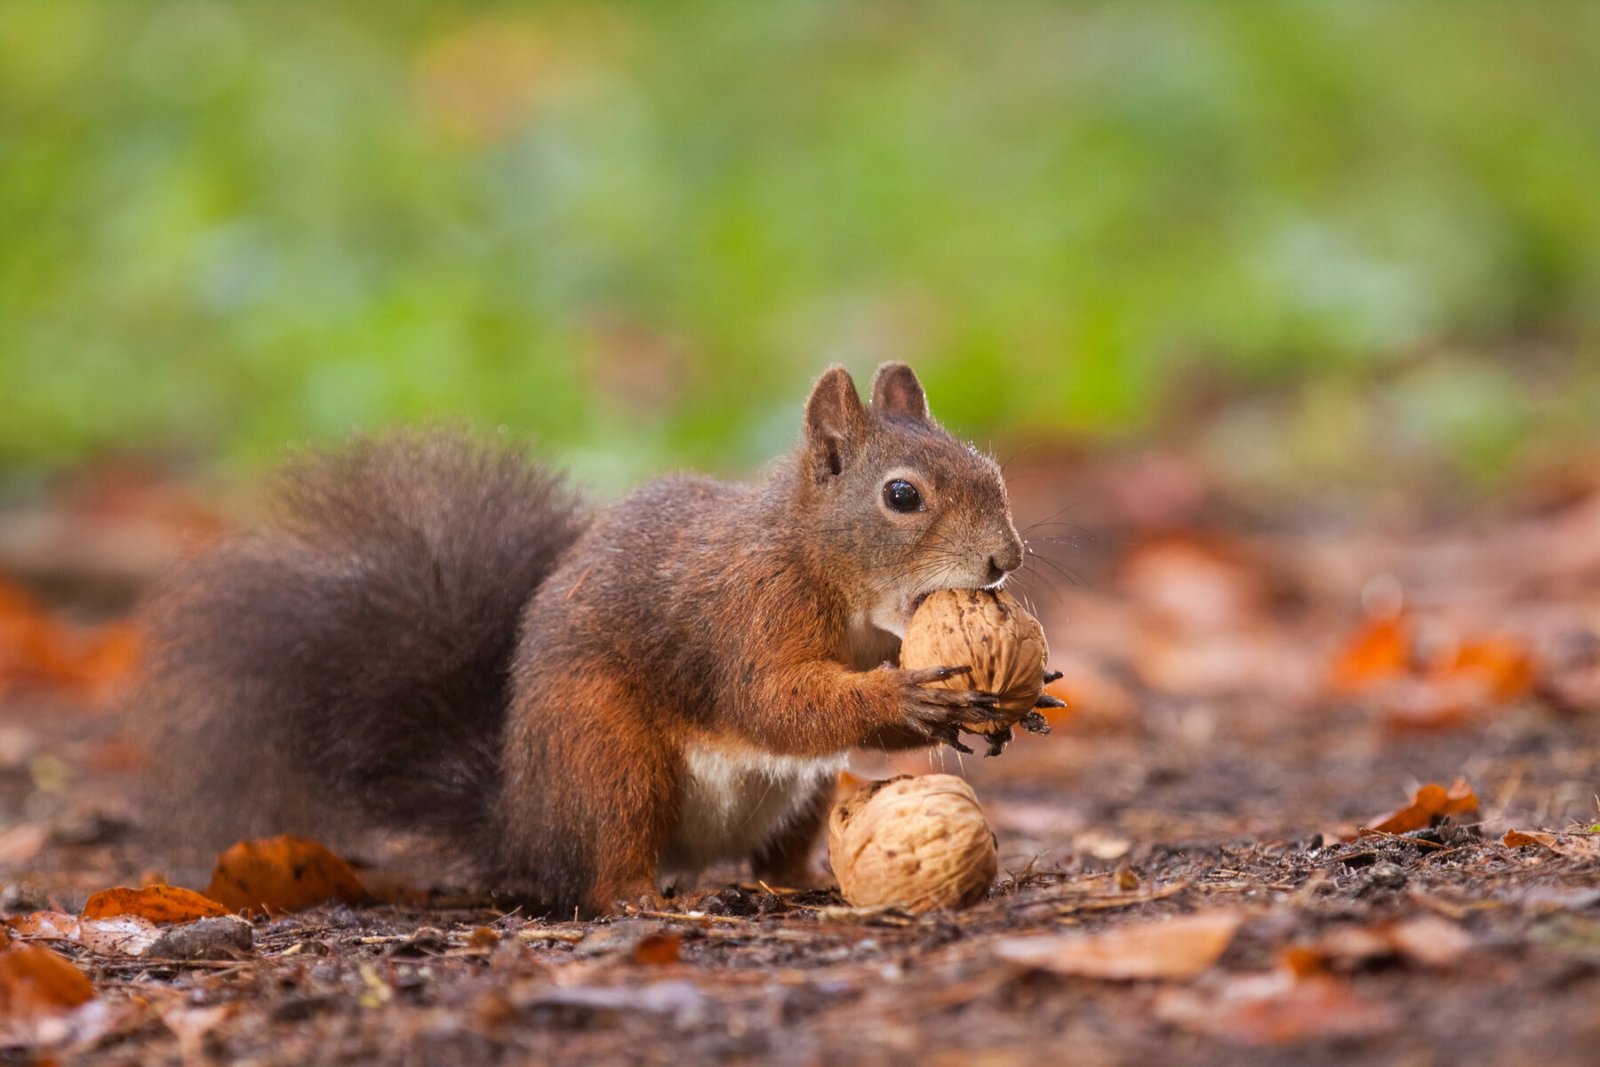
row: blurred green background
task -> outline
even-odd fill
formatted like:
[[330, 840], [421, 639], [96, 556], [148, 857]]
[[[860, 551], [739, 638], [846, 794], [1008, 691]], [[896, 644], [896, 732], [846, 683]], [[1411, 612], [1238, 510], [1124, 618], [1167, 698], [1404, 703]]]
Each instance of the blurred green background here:
[[865, 375], [880, 358], [906, 358], [921, 371], [942, 418], [979, 439], [1059, 436], [1117, 444], [1190, 435], [1221, 462], [1359, 477], [1402, 454], [1478, 479], [1503, 475], [1529, 454], [1594, 432], [1600, 394], [1600, 5], [1457, 3], [965, 3], [205, 4], [0, 1], [0, 472], [39, 471], [129, 449], [247, 471], [294, 443], [392, 422], [449, 418], [537, 433], [606, 487], [667, 465], [746, 468], [792, 440], [808, 381], [833, 359]]

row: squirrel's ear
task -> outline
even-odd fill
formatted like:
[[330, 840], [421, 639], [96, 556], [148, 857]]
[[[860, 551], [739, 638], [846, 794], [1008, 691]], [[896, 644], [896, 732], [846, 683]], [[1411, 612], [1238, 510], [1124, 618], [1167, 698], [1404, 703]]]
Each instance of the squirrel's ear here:
[[867, 417], [851, 377], [841, 365], [834, 365], [829, 368], [816, 383], [806, 403], [805, 436], [819, 479], [830, 474], [838, 475], [849, 462], [865, 435], [867, 423]]
[[882, 414], [925, 422], [930, 421], [930, 413], [924, 391], [914, 372], [906, 364], [898, 362], [884, 362], [877, 370], [872, 385], [872, 407]]

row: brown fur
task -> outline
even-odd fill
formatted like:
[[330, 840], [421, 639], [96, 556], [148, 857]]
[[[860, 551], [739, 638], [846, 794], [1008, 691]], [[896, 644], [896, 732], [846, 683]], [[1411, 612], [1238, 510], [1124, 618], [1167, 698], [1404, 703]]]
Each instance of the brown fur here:
[[[956, 725], [996, 719], [992, 697], [924, 686], [932, 675], [884, 664], [917, 597], [939, 587], [989, 585], [1021, 562], [999, 469], [936, 426], [910, 368], [885, 363], [865, 407], [843, 368], [829, 369], [808, 399], [801, 446], [751, 485], [679, 476], [650, 483], [580, 527], [564, 495], [522, 467], [531, 495], [461, 485], [482, 473], [474, 467], [430, 487], [446, 501], [465, 493], [475, 506], [442, 509], [438, 521], [416, 515], [438, 538], [421, 537], [416, 560], [392, 546], [417, 540], [413, 533], [354, 522], [273, 534], [204, 563], [155, 617], [170, 655], [158, 662], [155, 690], [181, 713], [231, 703], [227, 715], [199, 713], [211, 742], [230, 729], [248, 745], [273, 744], [303, 760], [318, 745], [333, 746], [341, 770], [339, 797], [368, 804], [385, 825], [488, 828], [460, 839], [557, 913], [608, 911], [617, 901], [655, 894], [662, 856], [701, 830], [685, 806], [691, 763], [739, 781], [766, 774], [796, 793], [747, 854], [760, 872], [797, 880], [803, 875], [828, 805], [827, 760], [857, 745], [893, 748], [927, 744]], [[288, 574], [336, 605], [394, 600], [395, 614], [352, 611], [309, 619], [273, 587]], [[405, 663], [411, 684], [438, 664], [437, 684], [386, 722], [372, 699], [397, 663]], [[493, 609], [475, 614], [466, 598], [445, 614], [419, 593], [441, 573], [416, 564], [430, 551], [451, 556], [447, 584], [487, 597]], [[492, 541], [516, 547], [480, 564], [451, 539], [450, 522], [467, 517], [505, 533]], [[339, 468], [352, 479], [316, 499], [380, 498], [406, 480], [384, 470]], [[217, 648], [245, 616], [274, 615], [270, 640], [251, 629], [247, 655]], [[927, 506], [914, 514], [897, 513], [884, 502], [885, 480], [914, 483]], [[445, 758], [449, 781], [473, 783], [453, 793], [438, 789], [432, 751]], [[470, 655], [447, 649], [451, 627], [477, 636]], [[292, 785], [298, 790], [334, 769], [322, 758]], [[284, 691], [290, 695], [287, 721], [268, 722]], [[520, 627], [506, 623], [506, 604], [521, 595]], [[728, 795], [737, 812], [765, 798]], [[182, 616], [198, 602], [205, 633]], [[424, 649], [405, 631], [414, 623], [430, 640]], [[355, 623], [369, 628], [361, 640], [339, 630]], [[218, 792], [217, 775], [204, 774], [203, 794]], [[391, 642], [409, 646], [403, 660], [387, 651]], [[347, 578], [334, 594], [330, 568]], [[351, 571], [346, 552], [369, 564]], [[477, 758], [498, 743], [496, 760]]]

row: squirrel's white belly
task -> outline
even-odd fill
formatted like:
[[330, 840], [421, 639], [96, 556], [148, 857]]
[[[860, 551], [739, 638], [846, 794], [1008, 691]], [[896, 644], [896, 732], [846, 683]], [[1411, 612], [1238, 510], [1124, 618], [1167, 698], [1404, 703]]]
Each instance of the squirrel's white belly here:
[[686, 767], [679, 807], [679, 818], [661, 863], [665, 871], [695, 873], [718, 861], [746, 859], [803, 812], [818, 788], [832, 783], [848, 761], [846, 752], [824, 757], [796, 757], [691, 745], [686, 752]]

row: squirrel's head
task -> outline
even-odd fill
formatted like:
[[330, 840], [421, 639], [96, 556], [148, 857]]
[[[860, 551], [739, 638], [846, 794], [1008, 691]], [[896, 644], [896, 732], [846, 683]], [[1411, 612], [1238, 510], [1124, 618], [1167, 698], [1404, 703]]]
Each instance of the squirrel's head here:
[[1023, 545], [1012, 521], [1007, 493], [998, 464], [977, 449], [952, 437], [932, 419], [921, 383], [907, 365], [890, 361], [879, 366], [872, 383], [870, 405], [863, 405], [847, 371], [834, 365], [819, 378], [806, 404], [803, 447], [800, 452], [802, 490], [810, 505], [802, 510], [823, 560], [831, 562], [853, 605], [874, 626], [899, 636], [920, 598], [938, 589], [995, 587], [1022, 564]]

